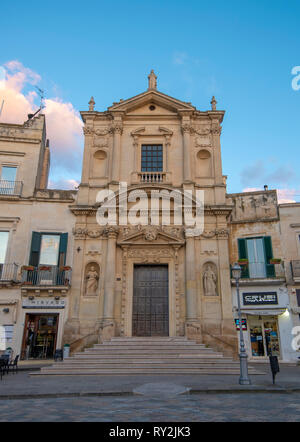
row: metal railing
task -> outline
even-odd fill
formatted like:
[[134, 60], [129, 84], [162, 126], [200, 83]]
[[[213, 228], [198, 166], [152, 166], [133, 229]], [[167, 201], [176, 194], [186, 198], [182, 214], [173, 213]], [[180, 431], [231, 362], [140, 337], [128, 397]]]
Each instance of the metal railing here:
[[272, 277], [283, 277], [285, 276], [284, 272], [284, 268], [280, 262], [279, 265], [270, 263], [265, 261], [259, 262], [248, 261], [248, 264], [241, 265], [242, 269], [242, 278], [258, 279], [263, 278], [268, 278], [270, 273], [274, 273]]
[[138, 174], [142, 183], [161, 183], [165, 181], [166, 172], [142, 172]]
[[18, 265], [14, 263], [10, 263], [6, 264], [0, 263], [0, 282], [17, 282], [18, 280]]
[[68, 286], [71, 284], [71, 280], [72, 270], [68, 267], [46, 266], [41, 266], [37, 268], [29, 266], [23, 266], [22, 271], [22, 285], [45, 286]]
[[0, 195], [17, 196], [21, 196], [22, 193], [23, 183], [22, 181], [14, 181], [0, 180]]

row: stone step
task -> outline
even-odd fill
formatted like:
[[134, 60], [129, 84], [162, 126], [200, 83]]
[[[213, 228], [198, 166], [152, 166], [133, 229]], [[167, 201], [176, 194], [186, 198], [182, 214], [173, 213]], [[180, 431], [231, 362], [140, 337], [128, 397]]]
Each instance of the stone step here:
[[188, 342], [194, 342], [195, 344], [195, 341], [189, 340], [185, 337], [155, 337], [147, 336], [145, 337], [112, 337], [111, 340], [107, 340], [104, 342], [116, 342], [120, 341], [123, 342], [129, 341], [128, 342], [149, 341], [151, 342], [155, 341], [164, 342], [162, 341], [169, 342], [183, 342], [181, 341]]
[[43, 373], [44, 371], [79, 370], [84, 372], [87, 370], [125, 370], [129, 371], [138, 369], [145, 370], [151, 369], [156, 370], [160, 370], [161, 368], [164, 370], [186, 370], [195, 369], [200, 370], [205, 369], [209, 370], [220, 369], [224, 370], [239, 369], [239, 364], [186, 364], [182, 365], [178, 364], [164, 364], [164, 367], [161, 366], [162, 362], [158, 361], [157, 363], [122, 364], [121, 368], [119, 364], [111, 365], [113, 364], [96, 364], [87, 366], [85, 365], [78, 365], [74, 364], [70, 365], [66, 365], [61, 367], [49, 367], [41, 370]]
[[[103, 348], [98, 350], [92, 349], [88, 349], [81, 353], [83, 355], [100, 355], [143, 355], [141, 354], [150, 355], [159, 355], [163, 354], [178, 355], [186, 355], [193, 354], [201, 356], [202, 355], [210, 355], [214, 354], [221, 355], [223, 354], [214, 352], [210, 349], [204, 350], [199, 349], [191, 351], [184, 349], [164, 349], [163, 351], [160, 349], [135, 349], [137, 348], [130, 349], [124, 348], [116, 350], [114, 349], [107, 349]], [[80, 354], [79, 352], [74, 354], [76, 356]]]
[[121, 361], [119, 358], [111, 359], [112, 358], [104, 359], [101, 358], [97, 359], [90, 359], [68, 358], [63, 361], [55, 362], [55, 364], [64, 365], [80, 364], [83, 366], [87, 364], [113, 364], [111, 365], [120, 364], [135, 364], [133, 363], [142, 364], [151, 364], [156, 362], [161, 363], [180, 364], [184, 367], [184, 364], [239, 364], [239, 362], [231, 359], [219, 358], [213, 358], [215, 357], [207, 358], [167, 358], [162, 355], [160, 357], [150, 358], [147, 359], [143, 358], [123, 358]]
[[186, 354], [161, 354], [131, 354], [125, 353], [123, 354], [77, 354], [69, 358], [64, 359], [68, 362], [73, 360], [80, 361], [93, 361], [106, 359], [110, 360], [143, 359], [160, 359], [177, 360], [175, 359], [184, 360], [189, 360], [187, 359], [196, 360], [202, 360], [219, 359], [224, 361], [228, 360], [229, 361], [233, 359], [227, 358], [220, 354], [192, 354], [194, 355]]
[[188, 348], [198, 346], [196, 347], [202, 348], [206, 348], [204, 344], [198, 344], [194, 342], [184, 341], [178, 341], [174, 342], [168, 341], [163, 341], [161, 342], [157, 340], [153, 341], [144, 341], [140, 340], [132, 342], [128, 341], [116, 341], [112, 342], [104, 341], [103, 343], [94, 345], [95, 348], [100, 348], [103, 346], [118, 347], [122, 346], [133, 347], [140, 347], [145, 345], [151, 347], [163, 347], [163, 348], [172, 346], [176, 347], [180, 346], [181, 347], [186, 347]]
[[[169, 375], [180, 374], [239, 374], [239, 363], [231, 358], [226, 357], [203, 344], [198, 344], [185, 338], [116, 338], [101, 344], [97, 344], [90, 348], [86, 348], [84, 352], [77, 353], [61, 362], [56, 363], [50, 367], [43, 367], [37, 375], [122, 375], [147, 374], [156, 375], [165, 374]], [[255, 369], [249, 368], [250, 373], [259, 374]]]
[[[235, 368], [226, 368], [222, 367], [216, 368], [184, 368], [180, 367], [178, 368], [172, 367], [171, 369], [168, 367], [165, 368], [160, 366], [156, 368], [146, 368], [146, 367], [125, 369], [119, 368], [112, 368], [94, 369], [90, 368], [76, 369], [73, 368], [57, 370], [57, 369], [48, 370], [44, 369], [40, 372], [34, 372], [30, 375], [102, 375], [119, 375], [152, 374], [162, 375], [165, 374], [171, 375], [178, 374], [187, 374], [210, 375], [225, 375], [240, 374], [239, 365]], [[249, 374], [266, 374], [264, 373], [260, 373], [255, 370], [249, 369]]]
[[163, 351], [173, 350], [172, 351], [185, 351], [193, 352], [191, 351], [201, 350], [207, 352], [213, 352], [213, 350], [209, 348], [202, 347], [198, 347], [197, 345], [186, 346], [178, 345], [168, 345], [162, 346], [154, 345], [150, 346], [142, 345], [136, 345], [132, 346], [124, 345], [107, 345], [103, 344], [103, 346], [95, 347], [87, 349], [85, 350], [88, 351], [94, 352], [106, 350], [112, 351], [120, 351], [124, 350], [129, 351], [135, 350], [134, 351], [148, 350]]

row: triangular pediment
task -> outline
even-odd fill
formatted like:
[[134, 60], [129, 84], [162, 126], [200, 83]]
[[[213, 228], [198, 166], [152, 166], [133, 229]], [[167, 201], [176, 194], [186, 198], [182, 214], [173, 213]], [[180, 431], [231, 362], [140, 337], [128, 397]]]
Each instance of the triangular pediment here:
[[[155, 90], [150, 90], [129, 99], [116, 103], [112, 106], [107, 109], [110, 111], [121, 111], [131, 115], [142, 114], [152, 115], [159, 114], [176, 114], [181, 111], [188, 111], [192, 112], [197, 109], [189, 103], [181, 101]], [[155, 106], [155, 110], [151, 110], [149, 106]]]
[[177, 228], [167, 228], [167, 231], [162, 230], [160, 227], [148, 226], [143, 227], [141, 226], [132, 227], [124, 228], [121, 236], [118, 242], [119, 245], [175, 245], [182, 246], [185, 242], [182, 236], [181, 229]]

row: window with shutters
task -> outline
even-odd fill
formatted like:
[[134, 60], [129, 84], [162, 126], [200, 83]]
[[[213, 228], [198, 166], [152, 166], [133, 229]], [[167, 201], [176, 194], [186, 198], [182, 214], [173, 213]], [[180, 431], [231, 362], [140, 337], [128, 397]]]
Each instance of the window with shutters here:
[[273, 259], [272, 244], [271, 237], [267, 236], [266, 237], [262, 237], [239, 239], [238, 240], [239, 259], [248, 259], [248, 265], [242, 267], [242, 278], [258, 278], [275, 277], [275, 269], [273, 264], [270, 264], [270, 259]]
[[40, 265], [57, 266], [61, 266], [65, 265], [66, 257], [67, 245], [68, 233], [51, 233], [33, 232], [32, 236], [31, 249], [29, 263], [31, 265], [37, 267]]

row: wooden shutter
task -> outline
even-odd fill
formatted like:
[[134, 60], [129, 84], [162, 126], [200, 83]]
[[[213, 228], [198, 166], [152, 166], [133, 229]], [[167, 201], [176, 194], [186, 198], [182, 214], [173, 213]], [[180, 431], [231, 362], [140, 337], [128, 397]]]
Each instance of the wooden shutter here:
[[29, 265], [31, 265], [37, 267], [39, 264], [40, 249], [41, 243], [41, 233], [39, 232], [32, 232], [31, 251], [30, 250]]
[[[246, 239], [238, 239], [238, 247], [239, 259], [248, 259], [248, 257]], [[242, 272], [241, 277], [244, 278], [249, 278], [249, 267], [247, 266], [241, 266], [242, 268]]]
[[60, 235], [60, 239], [59, 254], [59, 261], [58, 265], [60, 266], [64, 266], [66, 262], [67, 245], [68, 241], [68, 233], [64, 233]]
[[264, 240], [265, 256], [266, 262], [266, 273], [267, 277], [275, 277], [275, 269], [274, 265], [269, 263], [270, 259], [274, 258], [273, 257], [272, 246], [272, 241], [270, 236], [267, 236], [263, 238]]

